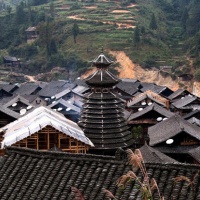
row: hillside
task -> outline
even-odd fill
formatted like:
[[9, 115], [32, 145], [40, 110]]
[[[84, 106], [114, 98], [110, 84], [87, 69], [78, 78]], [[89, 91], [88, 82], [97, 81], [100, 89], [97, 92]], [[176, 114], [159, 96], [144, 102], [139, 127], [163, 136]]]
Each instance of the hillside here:
[[[49, 72], [56, 67], [60, 67], [66, 69], [65, 78], [74, 78], [84, 73], [89, 66], [88, 61], [94, 58], [100, 52], [103, 46], [104, 52], [111, 55], [117, 61], [115, 66], [120, 73], [119, 65], [123, 66], [123, 60], [119, 61], [114, 52], [123, 52], [132, 63], [136, 63], [135, 69], [141, 66], [140, 70], [135, 70], [135, 77], [144, 81], [149, 80], [162, 84], [163, 77], [158, 75], [155, 69], [159, 69], [160, 66], [172, 66], [171, 78], [176, 82], [176, 88], [180, 76], [186, 74], [194, 74], [195, 79], [199, 80], [199, 40], [200, 42], [199, 25], [200, 9], [195, 4], [196, 0], [181, 1], [177, 0], [172, 1], [168, 0], [142, 0], [108, 1], [104, 0], [94, 1], [82, 1], [56, 0], [52, 1], [44, 0], [40, 1], [34, 0], [19, 4], [20, 0], [10, 0], [3, 7], [3, 1], [0, 1], [0, 24], [2, 28], [0, 31], [0, 56], [9, 55], [17, 57], [22, 61], [21, 68], [11, 69], [16, 72], [31, 75], [44, 74]], [[34, 43], [27, 43], [25, 30], [31, 26], [36, 26], [40, 33], [39, 37]], [[54, 70], [53, 76], [49, 75], [49, 79], [55, 79], [64, 78], [63, 73]], [[120, 77], [126, 77], [129, 73], [123, 70], [124, 75], [119, 74]], [[2, 80], [9, 80], [9, 76], [2, 76]], [[10, 70], [2, 66], [3, 73]], [[178, 87], [182, 87], [186, 84], [180, 82]], [[42, 81], [45, 76], [39, 76]], [[196, 23], [195, 30], [192, 24]], [[185, 85], [191, 88], [191, 85]]]

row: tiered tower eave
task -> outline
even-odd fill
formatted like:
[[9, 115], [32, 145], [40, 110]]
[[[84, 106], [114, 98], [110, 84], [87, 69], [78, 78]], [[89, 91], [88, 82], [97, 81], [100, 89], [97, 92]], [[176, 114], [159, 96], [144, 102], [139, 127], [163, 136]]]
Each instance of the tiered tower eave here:
[[121, 100], [116, 92], [114, 92], [113, 86], [122, 81], [108, 71], [108, 66], [113, 63], [112, 61], [102, 54], [100, 54], [97, 58], [93, 60], [93, 66], [97, 67], [97, 71], [86, 79], [86, 83], [90, 86], [91, 92], [85, 95], [84, 104], [82, 110], [80, 119], [78, 123], [84, 132], [86, 136], [90, 138], [90, 139], [95, 145], [94, 149], [103, 150], [113, 150], [120, 147], [122, 148], [126, 148], [130, 147], [133, 143], [133, 139], [126, 121], [124, 117], [124, 102]]

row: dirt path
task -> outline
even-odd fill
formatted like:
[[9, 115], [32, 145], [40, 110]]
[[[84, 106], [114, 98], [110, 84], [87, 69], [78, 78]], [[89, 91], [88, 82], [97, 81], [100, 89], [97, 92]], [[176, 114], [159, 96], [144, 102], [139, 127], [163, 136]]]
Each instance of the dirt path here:
[[[130, 20], [126, 20], [126, 22], [117, 23], [112, 21], [108, 21], [104, 20], [106, 21], [101, 21], [104, 25], [105, 24], [113, 25], [117, 25], [117, 29], [122, 29], [126, 28], [125, 29], [130, 28], [134, 28], [137, 26], [133, 25], [133, 21], [130, 22]], [[82, 21], [88, 20], [88, 19], [81, 17], [77, 15], [72, 15], [74, 16], [68, 16], [68, 18]], [[90, 21], [97, 22], [101, 22], [99, 21], [101, 20], [92, 20]]]
[[35, 80], [34, 76], [26, 75], [24, 76], [31, 82], [37, 82], [37, 80]]

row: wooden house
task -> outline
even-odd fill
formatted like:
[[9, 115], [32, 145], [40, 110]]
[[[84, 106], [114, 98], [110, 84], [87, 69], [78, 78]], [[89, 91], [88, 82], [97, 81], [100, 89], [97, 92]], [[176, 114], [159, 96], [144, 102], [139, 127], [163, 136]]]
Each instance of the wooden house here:
[[142, 154], [144, 161], [144, 162], [155, 163], [178, 163], [177, 161], [173, 159], [161, 152], [152, 147], [151, 147], [146, 143], [141, 147], [139, 148]]
[[138, 80], [132, 79], [121, 79], [121, 80], [115, 87], [115, 92], [116, 90], [121, 97], [122, 98], [125, 100], [128, 100], [133, 97], [134, 94], [138, 92], [138, 88], [135, 85], [136, 82], [138, 82]]
[[3, 83], [1, 83], [0, 86], [0, 88], [6, 91], [7, 92], [12, 94], [13, 92], [19, 88], [18, 84]]
[[1, 151], [3, 154], [5, 146], [15, 146], [35, 149], [40, 150], [47, 150], [51, 149], [55, 145], [62, 150], [75, 153], [86, 153], [90, 146], [94, 146], [90, 140], [84, 135], [83, 131], [79, 128], [77, 124], [67, 119], [62, 115], [50, 109], [40, 106], [42, 107], [37, 108], [31, 112], [15, 121], [1, 128], [0, 130], [2, 138], [1, 145]]
[[46, 101], [42, 98], [37, 95], [22, 95], [23, 98], [27, 100], [28, 100], [28, 102], [32, 105], [36, 107], [41, 106], [47, 106], [48, 102]]
[[189, 96], [182, 97], [181, 99], [174, 101], [176, 102], [171, 103], [170, 108], [171, 111], [175, 113], [177, 113], [182, 116], [183, 116], [189, 113], [194, 110], [199, 109], [200, 109], [200, 98], [192, 95], [187, 95]]
[[[146, 107], [142, 110], [135, 113], [132, 113], [127, 120], [128, 120], [128, 123], [131, 128], [134, 140], [135, 147], [139, 147], [145, 143], [146, 140], [147, 144], [149, 140], [147, 132], [149, 127], [154, 125], [173, 116], [175, 114], [155, 103], [152, 104]], [[140, 128], [140, 132], [139, 130]]]
[[4, 65], [10, 67], [19, 67], [20, 65], [20, 60], [15, 57], [7, 56], [3, 56]]
[[22, 83], [19, 88], [14, 91], [13, 94], [24, 95], [34, 95], [38, 94], [38, 93], [42, 88], [40, 85], [40, 84], [29, 82], [25, 82], [27, 83]]
[[191, 81], [193, 79], [193, 75], [188, 73], [183, 73], [185, 74], [182, 74], [178, 76], [180, 82], [181, 81]]
[[149, 90], [148, 90], [143, 93], [139, 94], [138, 95], [133, 97], [129, 100], [127, 101], [126, 106], [127, 110], [132, 111], [133, 113], [141, 110], [155, 102], [156, 103], [161, 106], [167, 108], [165, 109], [169, 109], [169, 100], [163, 97], [156, 93]]
[[184, 89], [179, 89], [177, 90], [170, 95], [169, 94], [168, 98], [170, 101], [171, 102], [175, 102], [175, 101], [180, 99], [186, 96], [191, 95], [192, 95], [190, 92]]
[[193, 117], [200, 120], [200, 110], [198, 109], [196, 109], [191, 112], [183, 116], [184, 119], [187, 120], [188, 120]]
[[39, 32], [37, 28], [35, 27], [30, 27], [25, 30], [27, 39], [27, 43], [31, 43], [35, 41], [39, 36]]
[[165, 86], [156, 85], [155, 83], [141, 82], [140, 81], [140, 85], [137, 87], [139, 88], [141, 92], [151, 91], [160, 95], [161, 96], [165, 97], [165, 98], [172, 94], [173, 92], [172, 90]]
[[19, 118], [20, 116], [20, 114], [15, 112], [8, 108], [3, 105], [0, 105], [0, 128], [3, 127]]
[[84, 95], [85, 95], [91, 91], [89, 87], [86, 85], [87, 86], [83, 85], [75, 85], [77, 86], [73, 88], [72, 91], [73, 96], [75, 101], [80, 102], [82, 102], [84, 97]]
[[61, 98], [62, 99], [56, 100], [49, 105], [48, 107], [54, 110], [63, 114], [66, 118], [71, 120], [75, 122], [78, 122], [78, 120], [80, 116], [81, 109], [75, 105], [74, 104], [74, 100], [73, 98], [68, 100], [68, 101], [65, 100]]
[[[18, 199], [22, 200], [35, 199], [70, 200], [75, 198], [73, 193], [70, 187], [76, 187], [83, 195], [85, 200], [109, 200], [110, 198], [105, 195], [104, 189], [108, 190], [115, 195], [117, 199], [128, 200], [142, 200], [142, 195], [140, 190], [136, 181], [128, 181], [124, 189], [118, 188], [117, 189], [116, 182], [121, 176], [126, 174], [129, 171], [133, 171], [137, 177], [142, 178], [142, 172], [138, 169], [132, 169], [132, 166], [128, 164], [126, 159], [116, 159], [115, 157], [86, 154], [73, 154], [62, 152], [48, 151], [44, 152], [28, 149], [13, 147], [8, 147], [6, 150], [6, 156], [1, 160], [0, 177], [0, 199], [11, 200]], [[167, 162], [165, 163], [155, 162], [145, 163], [148, 176], [156, 180], [160, 193], [163, 195], [165, 200], [198, 200], [200, 196], [200, 189], [199, 191], [200, 182], [199, 173], [200, 169], [200, 165], [193, 165]], [[175, 180], [179, 177], [184, 177], [188, 180], [192, 181], [192, 186], [187, 180], [177, 181]], [[159, 199], [156, 190], [153, 194], [153, 199]]]
[[168, 119], [148, 128], [148, 133], [150, 140], [149, 144], [155, 148], [163, 153], [164, 153], [176, 160], [180, 162], [196, 163], [198, 162], [196, 158], [192, 157], [190, 151], [199, 147], [200, 143], [200, 127], [194, 125], [185, 120], [181, 117], [178, 115], [174, 115]]
[[184, 119], [191, 123], [200, 127], [200, 110], [198, 109], [195, 110], [183, 116]]
[[7, 97], [11, 97], [13, 95], [5, 90], [6, 89], [1, 88], [0, 89], [0, 99]]
[[66, 100], [71, 98], [72, 96], [71, 90], [75, 87], [75, 84], [69, 83], [69, 81], [60, 80], [58, 81], [52, 81], [49, 83], [38, 92], [38, 94], [39, 96], [47, 101], [49, 102], [47, 103], [51, 103], [57, 99], [62, 98]]
[[30, 103], [29, 102], [28, 100], [23, 97], [19, 95], [14, 95], [11, 97], [5, 98], [1, 100], [1, 102], [4, 106], [5, 107], [19, 114], [23, 115], [28, 111], [32, 110], [34, 106]]

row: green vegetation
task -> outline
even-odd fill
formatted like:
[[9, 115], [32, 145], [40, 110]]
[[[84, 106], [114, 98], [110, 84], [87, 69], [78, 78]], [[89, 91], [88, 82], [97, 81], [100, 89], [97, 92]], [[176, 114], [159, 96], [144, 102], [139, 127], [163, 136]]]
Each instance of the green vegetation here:
[[[174, 72], [181, 71], [185, 73], [190, 71], [186, 63], [188, 58], [193, 59], [196, 69], [200, 68], [199, 62], [200, 38], [200, 5], [197, 0], [125, 0], [103, 2], [100, 0], [83, 1], [57, 0], [34, 0], [28, 1], [12, 0], [6, 1], [0, 0], [0, 55], [10, 54], [21, 59], [25, 63], [21, 66], [32, 73], [36, 73], [50, 70], [57, 65], [71, 71], [81, 71], [87, 67], [87, 61], [93, 58], [99, 53], [102, 46], [104, 47], [105, 51], [114, 50], [124, 51], [133, 61], [138, 63], [147, 68], [155, 67], [159, 67], [161, 60], [164, 65], [173, 65]], [[31, 44], [27, 43], [25, 30], [31, 26], [36, 26], [40, 33], [39, 38]], [[177, 60], [181, 60], [180, 66], [176, 64]]]

